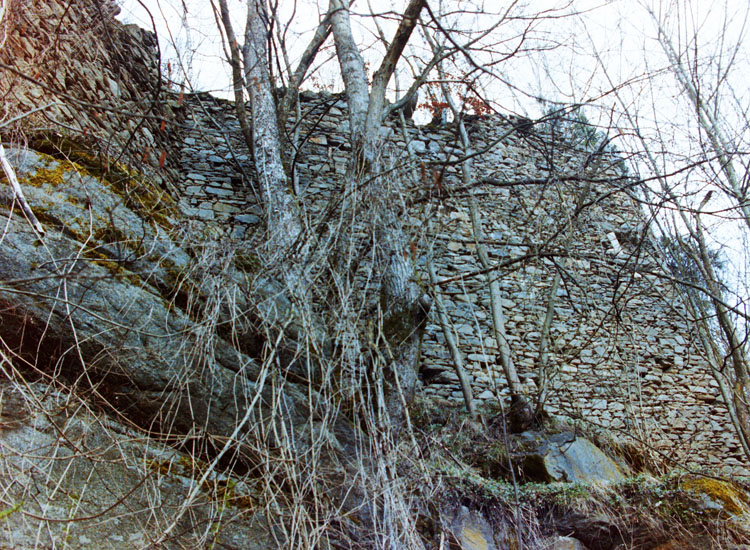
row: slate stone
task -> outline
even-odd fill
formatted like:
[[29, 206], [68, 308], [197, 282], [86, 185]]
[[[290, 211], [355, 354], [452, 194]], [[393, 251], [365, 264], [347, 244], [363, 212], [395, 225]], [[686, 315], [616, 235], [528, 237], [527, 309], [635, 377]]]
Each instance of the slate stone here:
[[525, 479], [543, 482], [616, 482], [624, 480], [626, 476], [623, 468], [615, 462], [589, 441], [570, 432], [566, 432], [548, 435], [537, 431], [526, 431], [513, 438], [513, 460], [520, 468]]
[[235, 221], [240, 223], [251, 224], [256, 224], [260, 222], [260, 218], [258, 216], [251, 214], [239, 214], [234, 217]]

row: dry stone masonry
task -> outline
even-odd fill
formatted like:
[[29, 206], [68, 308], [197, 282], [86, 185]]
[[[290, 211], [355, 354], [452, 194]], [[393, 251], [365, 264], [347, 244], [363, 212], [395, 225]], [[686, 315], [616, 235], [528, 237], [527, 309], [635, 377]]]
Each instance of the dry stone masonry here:
[[[527, 395], [535, 398], [545, 377], [550, 388], [546, 411], [603, 428], [654, 446], [665, 460], [704, 464], [726, 471], [745, 471], [739, 447], [695, 336], [688, 325], [679, 293], [666, 279], [644, 220], [619, 158], [612, 154], [595, 154], [566, 132], [576, 132], [575, 125], [553, 122], [526, 127], [511, 119], [471, 120], [470, 130], [477, 156], [474, 160], [475, 193], [481, 205], [486, 243], [492, 261], [507, 266], [498, 270], [509, 343]], [[440, 288], [456, 337], [470, 371], [474, 393], [480, 401], [493, 402], [508, 395], [492, 327], [487, 278], [493, 274], [481, 273], [470, 221], [468, 192], [461, 182], [459, 166], [448, 163], [461, 157], [455, 125], [419, 126], [388, 121], [384, 133], [394, 146], [410, 153], [416, 170], [426, 176], [419, 193], [437, 204], [428, 234], [421, 234], [419, 248], [432, 253], [440, 280], [451, 280]], [[225, 223], [236, 238], [262, 225], [251, 165], [231, 103], [199, 93], [186, 99], [185, 120], [194, 126], [183, 133], [181, 196], [186, 213], [200, 220]], [[304, 93], [302, 97], [301, 151], [296, 165], [299, 195], [313, 209], [321, 208], [343, 176], [348, 158], [346, 103], [339, 95]], [[433, 314], [424, 339], [421, 366], [423, 393], [458, 402], [463, 398], [441, 328]], [[556, 272], [562, 277], [555, 293], [546, 373], [538, 369], [541, 332]], [[423, 278], [425, 254], [420, 254], [419, 263]], [[413, 219], [414, 228], [424, 226], [423, 220]]]
[[[748, 473], [714, 382], [686, 317], [679, 292], [667, 282], [638, 205], [638, 199], [616, 155], [598, 151], [585, 125], [555, 119], [537, 124], [514, 118], [471, 119], [469, 128], [475, 152], [472, 175], [475, 185], [467, 188], [461, 180], [459, 139], [454, 124], [419, 126], [388, 120], [382, 135], [415, 177], [412, 196], [415, 209], [403, 222], [414, 229], [414, 262], [425, 281], [425, 258], [433, 256], [454, 333], [466, 361], [477, 399], [491, 403], [508, 395], [492, 327], [487, 278], [499, 276], [508, 341], [526, 393], [533, 399], [547, 382], [549, 394], [545, 410], [653, 445], [664, 458], [736, 473]], [[137, 168], [163, 189], [169, 189], [185, 216], [222, 230], [228, 239], [247, 239], [264, 227], [254, 183], [254, 170], [231, 103], [203, 94], [169, 93], [155, 76], [159, 69], [153, 34], [113, 22], [117, 8], [111, 1], [75, 3], [25, 0], [14, 3], [6, 46], [0, 53], [0, 63], [18, 70], [0, 72], [2, 136], [6, 143], [23, 135], [71, 137], [102, 149], [107, 157]], [[346, 102], [337, 95], [302, 93], [299, 126], [301, 148], [295, 159], [295, 191], [312, 213], [324, 208], [341, 182], [349, 158]], [[422, 393], [456, 402], [463, 397], [434, 311], [424, 337], [421, 365]], [[483, 273], [477, 258], [468, 205], [471, 192], [480, 203], [489, 256], [499, 269]], [[551, 313], [546, 369], [540, 369], [544, 319]], [[55, 67], [35, 76], [33, 67]]]
[[177, 121], [171, 107], [179, 105], [179, 96], [168, 92], [160, 76], [160, 60], [155, 36], [135, 25], [123, 25], [114, 18], [121, 10], [113, 0], [69, 3], [55, 0], [16, 0], [5, 13], [3, 35], [5, 41], [0, 51], [0, 120], [4, 137], [25, 139], [38, 148], [44, 143], [54, 147], [66, 138], [71, 138], [108, 158], [137, 168], [165, 188], [175, 177], [172, 160], [177, 157], [172, 133]]

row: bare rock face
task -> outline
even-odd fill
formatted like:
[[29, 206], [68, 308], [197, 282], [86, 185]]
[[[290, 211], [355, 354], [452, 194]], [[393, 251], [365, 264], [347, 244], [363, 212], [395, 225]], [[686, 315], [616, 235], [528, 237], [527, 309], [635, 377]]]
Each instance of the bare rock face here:
[[[125, 172], [96, 178], [88, 167], [27, 150], [13, 149], [9, 153], [30, 205], [48, 231], [41, 239], [18, 213], [12, 214], [13, 196], [9, 186], [0, 186], [0, 211], [5, 227], [0, 248], [1, 314], [0, 335], [24, 364], [35, 365], [45, 377], [61, 376], [97, 388], [95, 394], [140, 426], [204, 437], [248, 434], [264, 414], [262, 403], [271, 396], [256, 362], [218, 335], [228, 315], [239, 329], [249, 320], [220, 302], [211, 302], [200, 286], [210, 280], [238, 296], [233, 305], [248, 310], [242, 298], [250, 295], [250, 287], [242, 272], [232, 267], [231, 257], [222, 264], [221, 249], [201, 261], [199, 243], [179, 243], [174, 240], [176, 219], [170, 198]], [[282, 399], [287, 420], [304, 424], [304, 419], [296, 417], [295, 386], [288, 383]], [[255, 399], [257, 415], [246, 419], [245, 412]]]
[[122, 424], [92, 413], [81, 401], [48, 385], [4, 380], [0, 385], [1, 402], [0, 421], [1, 475], [12, 482], [4, 484], [0, 547], [20, 549], [66, 547], [95, 550], [126, 550], [155, 547], [174, 549], [189, 547], [217, 547], [233, 549], [269, 550], [277, 547], [263, 513], [255, 506], [257, 489], [247, 482], [214, 471], [204, 478], [208, 464], [189, 455], [156, 443], [145, 435]]
[[512, 456], [525, 478], [532, 481], [553, 482], [618, 482], [626, 478], [623, 468], [606, 455], [588, 440], [572, 433], [566, 432], [551, 435], [533, 431], [527, 431], [516, 437], [513, 444]]

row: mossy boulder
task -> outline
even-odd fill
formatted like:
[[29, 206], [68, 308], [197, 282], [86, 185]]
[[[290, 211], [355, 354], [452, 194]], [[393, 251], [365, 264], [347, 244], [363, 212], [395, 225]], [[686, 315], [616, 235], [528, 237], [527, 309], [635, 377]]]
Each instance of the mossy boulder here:
[[703, 477], [687, 479], [680, 484], [682, 489], [698, 496], [704, 510], [727, 516], [739, 517], [743, 516], [750, 522], [750, 497], [744, 489], [728, 481], [714, 478]]

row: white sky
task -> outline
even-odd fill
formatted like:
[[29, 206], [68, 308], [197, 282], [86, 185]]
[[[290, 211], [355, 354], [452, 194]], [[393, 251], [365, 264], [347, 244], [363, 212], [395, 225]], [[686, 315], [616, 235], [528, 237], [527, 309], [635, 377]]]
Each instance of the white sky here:
[[[598, 52], [614, 83], [622, 83], [664, 66], [665, 61], [655, 40], [656, 30], [642, 3], [654, 4], [656, 11], [686, 4], [686, 0], [653, 2], [649, 0], [538, 0], [526, 4], [519, 2], [514, 13], [532, 15], [543, 10], [555, 18], [538, 23], [529, 43], [542, 46], [560, 44], [549, 52], [533, 52], [510, 59], [494, 70], [525, 92], [565, 102], [572, 102], [596, 99], [610, 88], [593, 53]], [[169, 60], [173, 78], [178, 81], [189, 80], [193, 88], [229, 97], [229, 72], [224, 57], [213, 13], [207, 0], [122, 0], [121, 19], [151, 29], [154, 20], [165, 60]], [[285, 24], [294, 9], [296, 16], [288, 32], [290, 56], [301, 53], [327, 4], [327, 0], [318, 3], [312, 0], [280, 0], [281, 24]], [[696, 16], [704, 43], [717, 44], [723, 24], [722, 1], [702, 2]], [[538, 116], [540, 107], [520, 92], [510, 92], [506, 86], [486, 83], [500, 104], [507, 109]], [[376, 31], [369, 18], [355, 18], [355, 32], [363, 45], [376, 42]], [[465, 14], [454, 18], [463, 27], [479, 29], [493, 24], [497, 16], [473, 16]], [[244, 0], [228, 0], [234, 19], [235, 33], [241, 38], [244, 25]], [[318, 85], [337, 84], [335, 63], [330, 63], [328, 70], [317, 72]], [[523, 21], [500, 27], [495, 36], [499, 39], [511, 37], [522, 27]], [[729, 16], [747, 12], [746, 0], [726, 0], [735, 8], [728, 9]], [[673, 82], [666, 78], [649, 81], [663, 88], [667, 100], [671, 100]], [[389, 39], [395, 26], [391, 20], [380, 18], [380, 23]], [[354, 10], [368, 11], [368, 0], [358, 0]], [[194, 52], [183, 56], [182, 68], [176, 60], [175, 47], [182, 52]], [[460, 6], [466, 9], [482, 0], [463, 1]], [[397, 12], [405, 1], [397, 0], [390, 8]], [[644, 93], [638, 85], [629, 88], [635, 96]], [[405, 66], [402, 71], [402, 89], [409, 76]], [[377, 52], [373, 52], [371, 60], [373, 67], [377, 61]], [[442, 0], [431, 0], [431, 6], [437, 8]], [[730, 24], [735, 24], [743, 18], [732, 17]], [[605, 98], [596, 102], [602, 106], [609, 101]], [[558, 17], [571, 12], [578, 14], [571, 17]], [[411, 54], [423, 53], [414, 47]], [[484, 60], [481, 54], [477, 54], [477, 60]]]
[[[193, 51], [193, 56], [184, 56], [183, 73], [192, 73], [180, 75], [175, 62], [171, 65], [176, 80], [189, 76], [195, 89], [214, 92], [218, 95], [228, 95], [229, 72], [225, 64], [215, 21], [209, 2], [199, 0], [122, 0], [121, 20], [139, 25], [150, 30], [155, 24], [165, 59], [175, 59], [175, 47], [184, 52]], [[531, 3], [518, 2], [514, 13], [520, 15], [534, 15], [542, 8], [551, 15], [559, 16], [576, 10], [581, 12], [595, 36], [603, 36], [611, 32], [612, 9], [605, 1], [579, 0], [572, 5], [566, 0], [544, 0]], [[282, 26], [294, 12], [294, 20], [289, 31], [290, 56], [301, 53], [327, 4], [327, 0], [320, 3], [311, 0], [280, 0]], [[557, 19], [538, 25], [537, 36], [547, 45], [551, 40], [563, 42], [570, 48], [578, 49], [579, 45], [575, 43], [579, 23], [575, 18]], [[490, 26], [496, 22], [498, 14], [475, 15], [465, 14], [447, 19], [456, 22], [462, 27], [477, 29]], [[355, 18], [355, 34], [365, 46], [377, 41], [377, 31], [368, 18]], [[234, 19], [235, 33], [241, 37], [244, 26], [243, 0], [228, 0]], [[495, 35], [500, 39], [511, 37], [525, 26], [525, 21], [503, 26]], [[395, 28], [394, 20], [386, 15], [378, 20], [389, 39]], [[528, 66], [523, 69], [527, 82], [541, 82], [543, 78]], [[359, 0], [354, 10], [370, 11], [368, 0]], [[406, 2], [400, 0], [391, 3], [388, 10], [399, 11]], [[323, 85], [334, 81], [333, 71], [321, 76]], [[481, 1], [468, 2], [463, 0], [460, 6], [467, 10]], [[524, 64], [512, 62], [508, 65], [520, 65]], [[373, 53], [373, 66], [377, 58]], [[386, 10], [378, 4], [378, 10]]]

